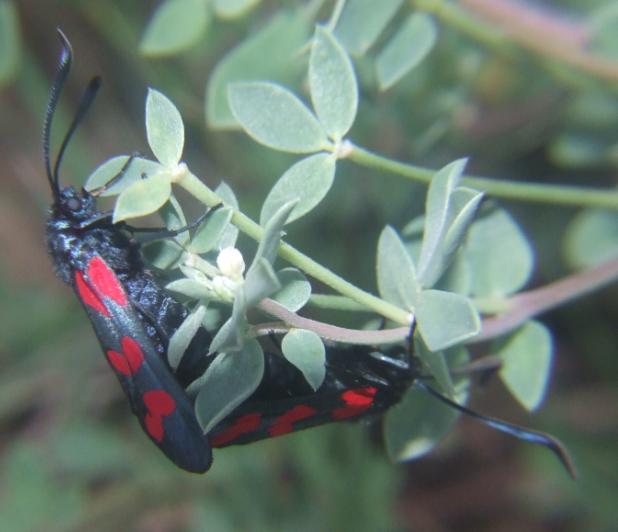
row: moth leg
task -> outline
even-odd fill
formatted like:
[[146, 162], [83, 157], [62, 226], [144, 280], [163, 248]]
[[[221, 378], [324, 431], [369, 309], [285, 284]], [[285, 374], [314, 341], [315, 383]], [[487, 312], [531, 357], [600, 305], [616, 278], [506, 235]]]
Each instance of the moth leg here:
[[121, 168], [118, 173], [111, 178], [108, 182], [95, 189], [89, 192], [91, 195], [97, 197], [117, 183], [125, 176], [133, 160], [141, 155], [137, 152], [133, 152], [128, 158]]
[[175, 229], [144, 227], [135, 227], [125, 223], [122, 224], [125, 229], [132, 233], [139, 233], [148, 235], [138, 240], [141, 244], [160, 239], [174, 237], [186, 231], [192, 230], [197, 227], [214, 212], [224, 205], [220, 203], [214, 207], [209, 209], [194, 221], [180, 228]]

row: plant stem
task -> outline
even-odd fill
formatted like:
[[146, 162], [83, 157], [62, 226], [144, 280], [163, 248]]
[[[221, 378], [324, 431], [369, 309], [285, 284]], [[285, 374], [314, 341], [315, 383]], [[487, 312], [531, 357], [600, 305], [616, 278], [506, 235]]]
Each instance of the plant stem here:
[[510, 310], [494, 317], [483, 319], [481, 334], [470, 340], [466, 343], [475, 343], [488, 340], [502, 335], [515, 329], [530, 319], [549, 310], [553, 309], [569, 301], [583, 296], [618, 280], [618, 257], [591, 268], [571, 275], [539, 288], [517, 294], [508, 300]]
[[395, 343], [403, 341], [410, 333], [410, 327], [401, 327], [377, 330], [369, 330], [349, 329], [303, 317], [289, 310], [279, 303], [271, 299], [265, 298], [256, 306], [265, 312], [282, 320], [282, 323], [268, 324], [261, 324], [255, 328], [256, 335], [263, 335], [273, 333], [286, 333], [292, 328], [299, 328], [312, 331], [327, 340], [342, 342], [347, 344], [368, 345]]
[[359, 312], [367, 312], [367, 308], [359, 304], [355, 301], [349, 298], [341, 296], [328, 294], [312, 294], [308, 303], [313, 306], [324, 309]]
[[[392, 321], [408, 326], [411, 321], [410, 313], [391, 304], [359, 288], [340, 277], [288, 244], [281, 242], [278, 255], [310, 276], [322, 282], [337, 292], [353, 300]], [[209, 207], [213, 207], [223, 202], [221, 198], [188, 170], [184, 175], [177, 180], [177, 184]], [[253, 239], [259, 242], [264, 234], [261, 226], [239, 211], [229, 206], [233, 210], [232, 222], [238, 229]]]
[[[461, 183], [494, 196], [518, 201], [533, 202], [584, 207], [597, 207], [618, 210], [618, 189], [595, 189], [583, 187], [560, 185], [548, 185], [525, 182], [501, 181], [493, 179], [475, 176], [466, 175], [462, 177]], [[432, 169], [400, 162], [371, 152], [361, 147], [351, 144], [351, 150], [346, 158], [362, 166], [397, 174], [410, 179], [428, 184], [436, 171]]]

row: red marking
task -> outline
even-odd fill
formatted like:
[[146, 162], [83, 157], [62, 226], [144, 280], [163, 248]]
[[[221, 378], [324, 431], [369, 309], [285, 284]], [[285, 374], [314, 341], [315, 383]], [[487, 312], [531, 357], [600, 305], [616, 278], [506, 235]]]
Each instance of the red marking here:
[[361, 414], [372, 406], [377, 389], [374, 387], [366, 387], [358, 389], [345, 391], [341, 396], [341, 399], [345, 402], [345, 406], [333, 410], [332, 415], [334, 419], [339, 420], [357, 416]]
[[170, 394], [163, 390], [151, 390], [143, 394], [143, 401], [148, 411], [144, 418], [144, 421], [148, 434], [159, 443], [163, 441], [164, 435], [163, 417], [168, 416], [174, 412], [176, 408], [176, 403], [174, 399]]
[[121, 284], [115, 274], [99, 256], [94, 256], [88, 264], [86, 273], [89, 281], [93, 288], [100, 298], [104, 296], [112, 300], [121, 306], [126, 306], [128, 303], [127, 297]]
[[294, 431], [293, 423], [312, 416], [316, 414], [317, 410], [305, 405], [298, 405], [277, 418], [268, 430], [269, 436], [278, 436]]
[[109, 312], [101, 300], [87, 284], [81, 271], [75, 271], [75, 285], [80, 299], [85, 305], [89, 306], [99, 313], [107, 317], [110, 316]]
[[253, 413], [239, 417], [229, 428], [210, 438], [210, 442], [213, 447], [219, 447], [233, 441], [239, 437], [245, 434], [251, 433], [259, 429], [261, 422], [261, 414]]
[[144, 361], [144, 354], [138, 342], [127, 336], [121, 337], [121, 346], [122, 350], [120, 353], [112, 350], [107, 351], [106, 355], [113, 368], [118, 372], [126, 376], [131, 376], [136, 374]]

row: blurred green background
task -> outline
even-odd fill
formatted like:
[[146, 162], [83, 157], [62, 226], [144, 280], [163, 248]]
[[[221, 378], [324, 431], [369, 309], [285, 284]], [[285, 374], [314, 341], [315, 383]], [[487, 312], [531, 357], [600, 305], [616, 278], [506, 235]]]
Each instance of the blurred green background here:
[[[580, 473], [579, 482], [570, 481], [551, 455], [464, 420], [436, 451], [416, 463], [391, 465], [383, 452], [378, 431], [366, 426], [339, 424], [252, 445], [215, 452], [214, 468], [201, 478], [176, 470], [147, 439], [133, 418], [74, 295], [53, 276], [44, 246], [44, 222], [50, 197], [42, 163], [40, 136], [45, 105], [59, 50], [55, 27], [60, 25], [73, 43], [76, 62], [60, 107], [56, 129], [63, 130], [90, 76], [102, 74], [105, 86], [66, 156], [61, 179], [79, 185], [97, 164], [118, 153], [147, 152], [143, 124], [143, 108], [147, 85], [160, 89], [177, 104], [188, 126], [185, 159], [211, 186], [226, 178], [238, 195], [243, 210], [255, 217], [272, 182], [294, 159], [258, 146], [241, 133], [207, 129], [204, 118], [204, 93], [209, 74], [225, 53], [265, 24], [278, 11], [301, 2], [263, 1], [239, 19], [214, 18], [193, 47], [169, 58], [145, 58], [138, 47], [157, 2], [0, 0], [0, 162], [0, 370], [0, 529], [5, 530], [138, 530], [142, 531], [329, 530], [379, 531], [396, 530], [613, 530], [618, 520], [617, 334], [618, 300], [615, 286], [544, 316], [555, 338], [554, 379], [540, 414], [525, 416], [499, 383], [491, 382], [474, 392], [472, 405], [479, 410], [549, 431], [562, 439], [573, 454]], [[505, 50], [480, 42], [455, 25], [439, 21], [439, 42], [427, 59], [391, 91], [377, 92], [364, 57], [357, 61], [363, 101], [351, 136], [362, 145], [394, 158], [437, 167], [465, 154], [471, 156], [469, 171], [486, 176], [593, 186], [615, 185], [618, 162], [618, 79], [603, 79], [553, 63], [550, 55], [533, 52], [514, 37]], [[289, 233], [289, 240], [313, 257], [362, 286], [373, 289], [375, 241], [384, 223], [401, 224], [422, 206], [424, 188], [343, 163], [332, 193], [313, 215]], [[574, 1], [521, 4], [508, 21], [514, 31], [525, 14], [560, 32], [547, 38], [584, 44], [609, 60], [618, 57], [618, 39], [602, 25], [618, 22], [616, 2]], [[534, 286], [567, 274], [561, 238], [576, 209], [502, 202], [523, 226], [538, 255]], [[483, 21], [476, 1], [459, 2], [473, 21]], [[334, 4], [326, 1], [319, 12], [324, 21]], [[406, 2], [407, 11], [433, 2]]]

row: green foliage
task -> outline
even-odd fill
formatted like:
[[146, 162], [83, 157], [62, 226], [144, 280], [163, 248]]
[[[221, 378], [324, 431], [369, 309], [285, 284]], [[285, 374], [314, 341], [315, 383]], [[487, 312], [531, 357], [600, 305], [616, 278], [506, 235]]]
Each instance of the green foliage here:
[[[615, 4], [572, 0], [568, 17], [520, 1], [508, 19], [491, 19], [483, 9], [445, 0], [417, 1], [260, 2], [253, 0], [167, 0], [146, 6], [112, 1], [101, 11], [82, 1], [69, 6], [76, 67], [59, 106], [54, 135], [66, 131], [82, 77], [101, 72], [106, 83], [92, 116], [72, 142], [61, 167], [61, 181], [78, 185], [113, 145], [125, 153], [147, 149], [136, 103], [144, 86], [160, 87], [149, 95], [146, 138], [154, 156], [133, 157], [119, 180], [102, 190], [130, 159], [125, 155], [108, 160], [87, 179], [87, 189], [117, 199], [116, 220], [131, 220], [151, 212], [168, 228], [181, 227], [221, 201], [225, 204], [194, 230], [146, 245], [146, 259], [164, 285], [195, 311], [172, 339], [171, 360], [177, 364], [198, 323], [203, 323], [227, 352], [188, 391], [199, 398], [199, 417], [207, 428], [255, 388], [263, 361], [259, 339], [275, 320], [284, 353], [316, 387], [324, 369], [321, 330], [288, 325], [287, 315], [265, 312], [259, 298], [269, 296], [291, 311], [353, 331], [339, 341], [354, 341], [369, 321], [402, 331], [401, 342], [415, 319], [415, 357], [426, 382], [463, 404], [476, 389], [466, 373], [487, 365], [526, 410], [537, 410], [550, 386], [553, 357], [571, 386], [551, 381], [552, 396], [532, 424], [560, 435], [574, 453], [584, 483], [569, 487], [543, 453], [522, 445], [503, 450], [490, 467], [497, 489], [480, 497], [484, 506], [501, 501], [499, 485], [511, 491], [526, 463], [534, 496], [499, 511], [532, 528], [550, 528], [563, 520], [578, 529], [611, 529], [617, 519], [610, 477], [615, 471], [609, 395], [615, 372], [615, 309], [610, 296], [599, 306], [592, 295], [566, 312], [551, 312], [551, 328], [538, 323], [539, 315], [615, 279], [618, 193], [615, 189], [617, 120]], [[445, 500], [424, 471], [436, 468], [449, 483], [454, 477], [441, 459], [411, 470], [404, 493], [396, 476], [405, 472], [386, 463], [361, 428], [339, 425], [218, 453], [207, 479], [188, 478], [175, 471], [129, 420], [118, 389], [107, 377], [86, 321], [54, 285], [29, 276], [39, 269], [40, 237], [29, 238], [32, 214], [19, 197], [36, 192], [23, 170], [41, 162], [30, 163], [32, 124], [40, 121], [57, 41], [41, 22], [58, 10], [57, 2], [34, 4], [0, 0], [0, 110], [5, 166], [1, 241], [8, 239], [0, 278], [2, 378], [0, 385], [0, 418], [5, 434], [0, 513], [7, 529], [149, 529], [154, 518], [182, 530], [389, 530], [418, 527], [416, 499]], [[413, 386], [402, 403], [387, 413], [384, 437], [389, 455], [396, 460], [416, 458], [434, 449], [454, 425], [459, 416]], [[508, 396], [501, 385], [477, 398], [473, 407], [500, 416]], [[428, 504], [425, 517], [444, 529], [462, 524], [433, 513]], [[264, 228], [289, 201], [287, 219], [265, 235]], [[470, 499], [467, 519], [492, 518]], [[456, 439], [451, 439], [445, 458], [458, 461]], [[472, 361], [462, 343], [487, 340], [474, 348]], [[251, 259], [251, 238], [261, 242], [257, 259]], [[553, 285], [576, 269], [566, 285]], [[20, 32], [38, 37], [22, 44]], [[546, 36], [531, 44], [526, 35]], [[243, 256], [230, 259], [230, 248]]]
[[386, 90], [396, 83], [422, 61], [434, 46], [437, 38], [437, 31], [433, 18], [421, 13], [410, 15], [380, 52], [376, 60], [376, 71], [379, 85], [381, 90]]
[[[172, 369], [176, 370], [181, 362], [183, 354], [185, 353], [191, 341], [201, 326], [206, 312], [206, 307], [202, 306], [198, 306], [184, 321], [170, 338], [167, 353], [167, 359], [169, 364]], [[183, 280], [190, 282], [190, 280]]]
[[[160, 164], [141, 157], [134, 157], [128, 166], [129, 156], [123, 155], [114, 157], [103, 163], [95, 169], [93, 173], [88, 177], [84, 185], [85, 190], [92, 192], [96, 190], [101, 190], [100, 196], [104, 197], [107, 196], [118, 195], [131, 185], [141, 180], [143, 175], [152, 176], [156, 174], [160, 168]], [[115, 176], [119, 175], [122, 171], [122, 179], [118, 180], [107, 186]]]
[[150, 149], [160, 163], [168, 169], [173, 170], [180, 161], [184, 145], [184, 125], [179, 112], [172, 102], [160, 92], [153, 89], [149, 89], [146, 101], [146, 110], [145, 114], [146, 126], [146, 132]]
[[277, 276], [282, 286], [280, 290], [273, 294], [273, 299], [279, 302], [290, 311], [295, 312], [304, 307], [311, 295], [311, 285], [303, 273], [295, 268], [285, 268], [277, 271]]
[[168, 200], [172, 191], [169, 174], [161, 172], [154, 174], [136, 182], [126, 188], [120, 195], [117, 201], [113, 219], [114, 223], [128, 219], [144, 216], [154, 213], [164, 205]]
[[[262, 80], [267, 79], [284, 83], [293, 81], [296, 75], [302, 71], [303, 67], [297, 55], [301, 47], [309, 36], [310, 24], [305, 12], [301, 8], [294, 11], [281, 11], [259, 30], [224, 56], [217, 65], [209, 78], [206, 91], [206, 121], [211, 128], [231, 128], [239, 126], [228, 105], [228, 86], [233, 82]], [[263, 57], [268, 57], [268, 61], [264, 61]]]
[[[389, 410], [385, 417], [386, 448], [391, 459], [397, 461], [403, 461], [421, 457], [432, 450], [449, 432], [461, 414], [445, 405], [432, 399], [429, 395], [418, 388], [412, 387], [408, 391], [400, 403]], [[468, 379], [459, 377], [454, 384], [454, 396], [458, 403], [466, 403], [468, 396]], [[469, 358], [466, 348], [454, 348], [447, 353], [448, 358], [452, 365], [459, 365], [465, 363]]]
[[403, 308], [411, 310], [416, 306], [420, 287], [416, 278], [416, 273], [413, 261], [393, 227], [387, 226], [383, 229], [378, 242], [376, 271], [378, 288], [381, 296], [386, 300]]
[[196, 231], [187, 249], [188, 251], [198, 254], [204, 254], [215, 249], [221, 249], [228, 246], [223, 244], [224, 235], [230, 225], [232, 214], [231, 208], [227, 207], [223, 207], [208, 215], [207, 219], [200, 226]]
[[482, 297], [499, 296], [505, 296], [520, 290], [527, 282], [533, 270], [533, 252], [529, 242], [525, 237], [521, 229], [506, 210], [498, 208], [492, 208], [484, 210], [470, 229], [462, 259], [475, 274], [472, 278], [471, 294]]
[[345, 5], [337, 24], [335, 32], [338, 38], [352, 55], [362, 55], [370, 48], [403, 3], [403, 0], [383, 0], [377, 3], [370, 0], [349, 0]]
[[312, 331], [297, 329], [291, 329], [283, 338], [281, 344], [282, 351], [287, 360], [300, 370], [311, 387], [316, 391], [321, 385], [325, 376], [325, 347], [320, 337]]
[[506, 340], [500, 343], [493, 351], [503, 361], [499, 373], [501, 378], [518, 401], [528, 410], [535, 410], [542, 402], [549, 382], [553, 349], [551, 336], [547, 328], [539, 322], [531, 321], [523, 326]]
[[146, 56], [159, 56], [177, 53], [195, 44], [205, 33], [210, 21], [210, 15], [207, 0], [164, 0], [157, 8], [153, 14], [140, 43], [140, 51]]
[[205, 433], [214, 427], [218, 422], [229, 414], [249, 396], [254, 392], [261, 380], [264, 369], [264, 359], [261, 347], [254, 339], [245, 343], [241, 349], [236, 351], [218, 353], [199, 382], [199, 390], [195, 402], [195, 410], [198, 421]]
[[236, 119], [250, 136], [259, 142], [271, 148], [294, 153], [309, 153], [327, 148], [329, 144], [326, 133], [319, 121], [303, 103], [300, 99], [284, 88], [276, 84], [264, 82], [246, 82], [229, 85], [228, 98], [230, 107]]
[[296, 200], [296, 205], [288, 220], [288, 224], [296, 220], [309, 212], [321, 202], [327, 194], [331, 187], [335, 176], [336, 159], [332, 154], [324, 153], [317, 153], [299, 161], [289, 168], [279, 179], [272, 188], [264, 202], [260, 216], [260, 223], [264, 223], [285, 203]]
[[572, 221], [567, 229], [564, 242], [564, 253], [569, 264], [574, 268], [583, 268], [593, 266], [618, 255], [618, 214], [609, 211], [596, 209], [588, 209], [580, 212]]
[[337, 143], [346, 134], [353, 124], [356, 115], [358, 104], [358, 92], [355, 74], [351, 61], [345, 51], [330, 32], [323, 28], [318, 26], [312, 42], [312, 47], [309, 62], [309, 85], [313, 106], [319, 121], [330, 137]]

